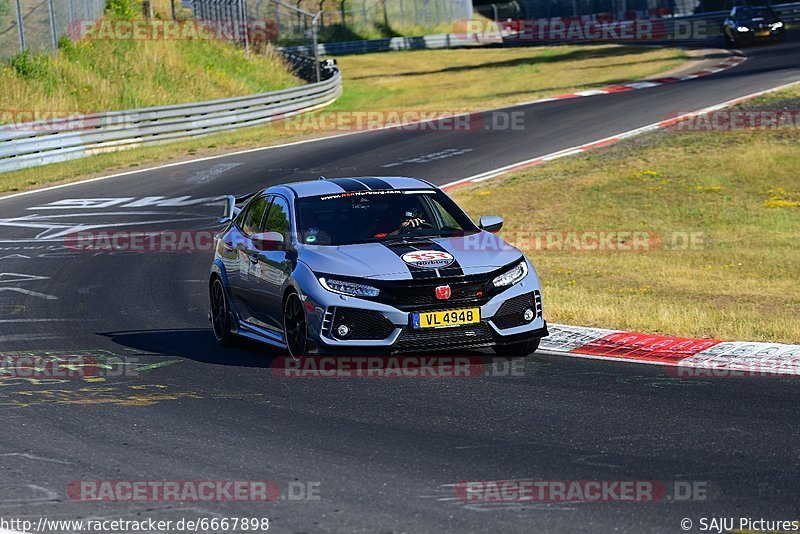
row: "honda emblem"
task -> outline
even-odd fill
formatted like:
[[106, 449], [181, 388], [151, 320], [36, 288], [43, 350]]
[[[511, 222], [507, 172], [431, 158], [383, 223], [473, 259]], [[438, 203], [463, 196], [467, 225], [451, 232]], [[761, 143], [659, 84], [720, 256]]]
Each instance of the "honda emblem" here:
[[448, 300], [451, 296], [451, 289], [449, 285], [440, 286], [436, 287], [435, 291], [435, 295], [437, 299], [442, 300]]

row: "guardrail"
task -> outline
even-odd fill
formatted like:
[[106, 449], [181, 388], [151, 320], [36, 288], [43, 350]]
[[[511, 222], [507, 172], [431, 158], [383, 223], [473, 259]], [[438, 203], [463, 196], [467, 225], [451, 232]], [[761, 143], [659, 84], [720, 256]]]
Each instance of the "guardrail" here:
[[[293, 88], [248, 96], [193, 103], [72, 116], [58, 119], [0, 126], [0, 173], [146, 145], [200, 136], [273, 121], [281, 118], [311, 111], [331, 104], [342, 92], [342, 77], [335, 64], [328, 62], [323, 67], [323, 81]], [[299, 67], [303, 68], [304, 58], [297, 58]]]
[[[784, 20], [797, 20], [800, 16], [800, 2], [791, 3], [777, 4], [769, 6]], [[677, 17], [674, 19], [701, 19], [705, 18], [717, 20], [717, 19], [721, 22], [727, 17], [731, 10], [726, 10], [724, 11], [719, 11], [702, 13]]]
[[[487, 38], [476, 35], [469, 36], [465, 34], [437, 34], [428, 36], [410, 37], [401, 37], [373, 40], [366, 40], [318, 44], [319, 55], [340, 55], [421, 49], [439, 49], [470, 46], [478, 46], [490, 44], [499, 44], [503, 42], [499, 36], [495, 38]], [[313, 46], [302, 45], [281, 48], [288, 52], [302, 54], [313, 54]]]
[[784, 20], [791, 22], [796, 21], [800, 21], [800, 3], [795, 3], [791, 4], [785, 4], [773, 7]]

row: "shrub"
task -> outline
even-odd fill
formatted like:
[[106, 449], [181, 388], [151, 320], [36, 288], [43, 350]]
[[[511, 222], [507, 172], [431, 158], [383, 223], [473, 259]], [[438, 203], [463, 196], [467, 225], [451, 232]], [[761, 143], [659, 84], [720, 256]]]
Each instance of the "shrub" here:
[[108, 0], [106, 8], [106, 12], [116, 17], [129, 19], [133, 17], [133, 13], [130, 0]]
[[20, 77], [28, 79], [40, 79], [46, 77], [48, 70], [48, 63], [49, 59], [46, 55], [40, 54], [33, 54], [27, 49], [16, 54], [9, 59], [9, 63], [14, 70]]

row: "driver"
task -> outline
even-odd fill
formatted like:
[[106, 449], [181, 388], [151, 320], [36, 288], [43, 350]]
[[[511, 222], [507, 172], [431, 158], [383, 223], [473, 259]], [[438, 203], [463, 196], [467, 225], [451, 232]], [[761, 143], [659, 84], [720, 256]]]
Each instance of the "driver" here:
[[400, 224], [398, 228], [391, 232], [381, 232], [374, 234], [374, 238], [383, 238], [396, 235], [407, 232], [412, 229], [417, 228], [423, 225], [428, 224], [426, 220], [422, 218], [412, 209], [404, 210], [403, 220]]

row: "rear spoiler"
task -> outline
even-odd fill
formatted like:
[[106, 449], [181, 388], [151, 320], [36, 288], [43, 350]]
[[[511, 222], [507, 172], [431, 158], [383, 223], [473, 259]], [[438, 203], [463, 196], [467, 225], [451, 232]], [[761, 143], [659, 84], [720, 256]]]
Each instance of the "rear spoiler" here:
[[232, 195], [227, 195], [220, 198], [224, 199], [225, 203], [223, 214], [221, 218], [219, 219], [218, 224], [225, 224], [233, 220], [238, 215], [242, 208], [240, 205], [246, 202], [255, 195], [258, 193], [254, 192], [242, 196], [236, 197]]

